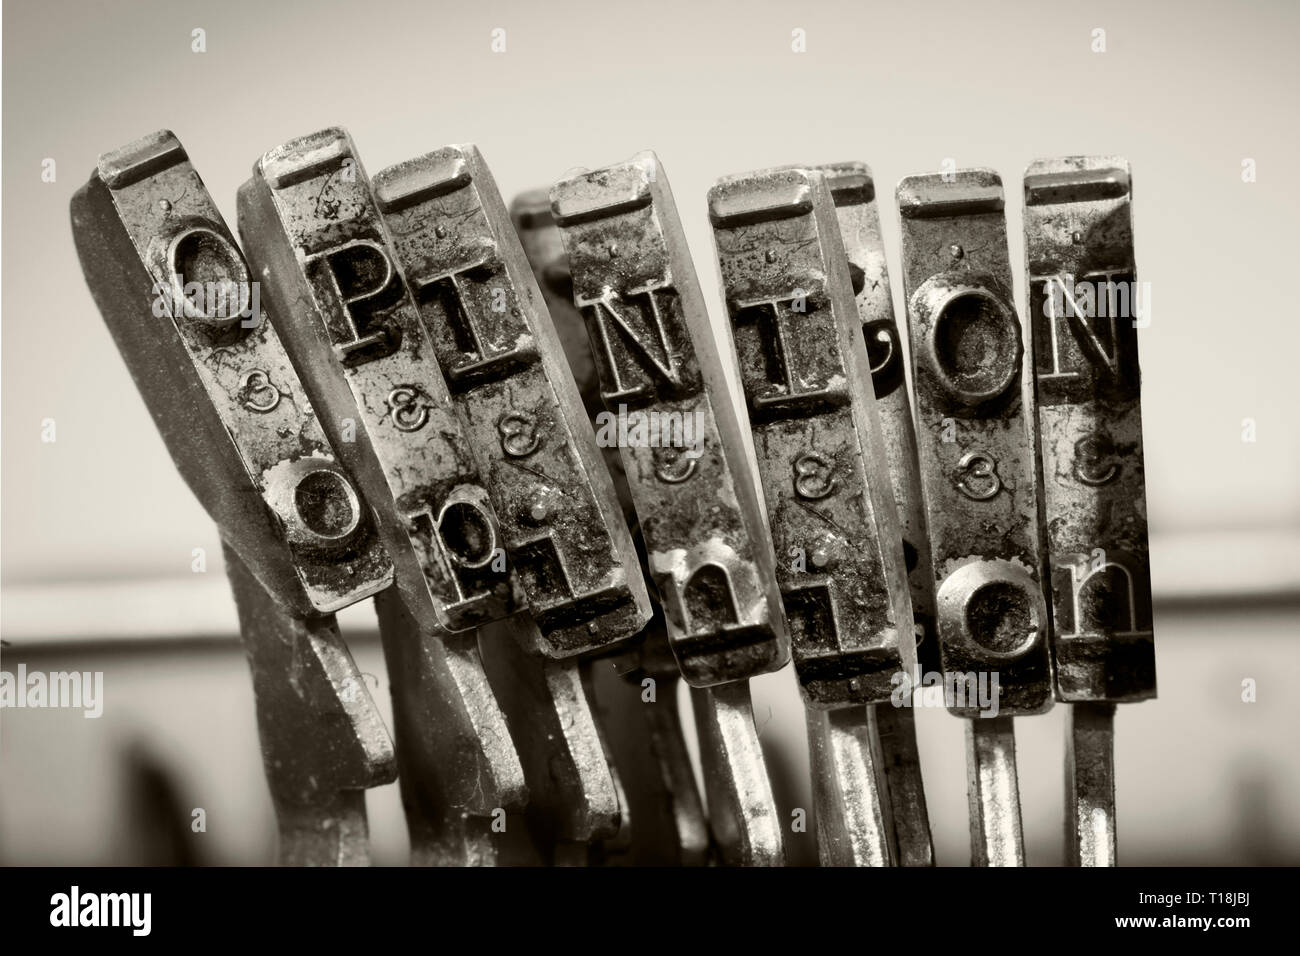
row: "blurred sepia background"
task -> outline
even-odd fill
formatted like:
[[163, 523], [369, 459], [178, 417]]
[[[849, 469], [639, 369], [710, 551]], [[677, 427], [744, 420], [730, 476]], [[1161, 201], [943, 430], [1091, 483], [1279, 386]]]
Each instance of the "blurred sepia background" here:
[[[1126, 864], [1300, 863], [1300, 652], [1300, 429], [1295, 425], [1300, 326], [1283, 291], [1300, 253], [1298, 6], [1292, 3], [798, 2], [390, 2], [6, 2], [3, 8], [3, 668], [106, 672], [103, 718], [86, 720], [78, 710], [0, 710], [0, 861], [7, 863], [258, 863], [272, 860], [274, 827], [259, 758], [251, 693], [213, 526], [177, 475], [82, 282], [68, 223], [68, 202], [101, 153], [163, 126], [176, 131], [231, 224], [236, 190], [263, 150], [320, 127], [346, 125], [371, 171], [453, 141], [478, 143], [508, 199], [579, 166], [600, 166], [653, 147], [670, 177], [708, 301], [720, 306], [704, 194], [717, 176], [784, 163], [863, 159], [874, 167], [894, 275], [900, 254], [893, 183], [944, 163], [995, 167], [1005, 179], [1013, 263], [1022, 260], [1020, 174], [1034, 157], [1081, 153], [1124, 154], [1134, 169], [1138, 278], [1152, 284], [1153, 321], [1140, 335], [1160, 699], [1120, 710], [1116, 745], [1121, 861]], [[1062, 861], [1063, 707], [1016, 723], [1029, 862]], [[918, 715], [939, 862], [969, 862], [961, 723], [937, 710]], [[810, 805], [804, 723], [791, 670], [755, 682], [756, 715], [784, 809]], [[395, 784], [368, 795], [376, 861], [404, 862], [406, 831]], [[342, 614], [343, 629], [382, 709], [388, 686], [368, 605]], [[789, 839], [794, 862], [814, 858], [812, 833]], [[206, 809], [207, 833], [188, 831], [193, 807]], [[192, 549], [206, 549], [207, 573], [191, 572]], [[191, 52], [193, 29], [206, 30], [206, 53]], [[1257, 702], [1241, 702], [1244, 679], [1257, 681]], [[491, 52], [493, 29], [505, 29], [506, 52]], [[792, 30], [806, 31], [806, 53], [792, 52]], [[43, 160], [56, 161], [56, 181], [42, 182]], [[43, 420], [56, 421], [56, 441], [42, 442]], [[1105, 52], [1093, 52], [1095, 29], [1105, 30]], [[1242, 181], [1247, 158], [1258, 180]]]

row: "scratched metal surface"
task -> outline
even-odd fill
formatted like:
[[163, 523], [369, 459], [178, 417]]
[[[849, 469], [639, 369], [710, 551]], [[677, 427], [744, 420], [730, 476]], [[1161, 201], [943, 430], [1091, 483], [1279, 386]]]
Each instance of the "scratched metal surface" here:
[[1040, 449], [1053, 600], [1053, 646], [1059, 700], [1136, 701], [1156, 696], [1156, 682], [1137, 338], [1148, 304], [1141, 302], [1134, 263], [1129, 164], [1121, 157], [1103, 156], [1041, 160], [1030, 165], [1025, 174], [1025, 231], [1028, 284], [1027, 319], [1032, 322]]
[[276, 304], [281, 336], [322, 417], [322, 424], [377, 512], [385, 542], [404, 577], [412, 574], [409, 565], [416, 561], [432, 598], [419, 607], [446, 630], [458, 631], [511, 613], [520, 605], [506, 563], [495, 561], [499, 526], [412, 297], [393, 265], [388, 241], [357, 152], [345, 131], [329, 129], [290, 141], [265, 153], [239, 193], [240, 231], [269, 299]]
[[[1045, 551], [1040, 535], [1036, 487], [1031, 372], [1025, 360], [1021, 326], [1012, 303], [1011, 278], [1001, 180], [988, 169], [904, 178], [896, 191], [902, 217], [904, 278], [912, 352], [918, 450], [931, 543], [941, 655], [945, 673], [1000, 673], [1001, 714], [1038, 713], [1051, 707], [1052, 695], [1047, 612], [1040, 570]], [[953, 712], [975, 717], [979, 707], [955, 700]]]
[[[178, 140], [164, 130], [103, 156], [90, 182], [73, 198], [73, 232], [87, 283], [180, 473], [209, 513], [276, 600], [302, 614], [335, 611], [375, 593], [392, 582], [392, 568], [349, 476], [341, 470], [266, 313], [252, 316], [251, 275], [245, 260]], [[250, 313], [246, 319], [216, 316], [211, 301], [196, 311], [180, 300], [185, 282], [240, 283], [239, 304]]]
[[633, 545], [557, 336], [490, 171], [474, 146], [451, 146], [381, 171], [374, 179], [377, 200], [390, 232], [397, 261], [412, 289], [466, 431], [500, 517], [504, 543], [524, 587], [547, 654], [567, 658], [621, 641], [640, 631], [650, 616], [649, 600]]
[[773, 571], [770, 541], [744, 457], [740, 427], [730, 400], [710, 324], [666, 177], [654, 154], [643, 153], [629, 161], [561, 181], [551, 191], [552, 207], [569, 257], [575, 301], [585, 314], [607, 409], [658, 413], [699, 424], [698, 456], [671, 444], [622, 447], [624, 468], [646, 546], [650, 572], [664, 607], [671, 643], [685, 679], [694, 686], [709, 686], [779, 669], [790, 656]]
[[810, 704], [829, 707], [888, 700], [898, 671], [915, 669], [915, 640], [898, 523], [874, 399], [870, 371], [831, 194], [822, 174], [814, 170], [781, 169], [725, 178], [710, 190], [709, 201], [725, 298], [747, 402], [796, 669]]

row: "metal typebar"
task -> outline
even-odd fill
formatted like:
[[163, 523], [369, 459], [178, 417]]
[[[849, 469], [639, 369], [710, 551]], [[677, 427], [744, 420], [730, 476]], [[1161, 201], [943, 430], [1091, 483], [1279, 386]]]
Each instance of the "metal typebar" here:
[[640, 631], [650, 616], [649, 600], [632, 541], [551, 318], [489, 169], [475, 146], [455, 144], [385, 169], [373, 179], [377, 204], [392, 237], [397, 266], [412, 290], [475, 455], [501, 517], [504, 546], [528, 596], [531, 613], [481, 633], [481, 646], [523, 761], [530, 794], [529, 818], [547, 853], [580, 863], [593, 842], [616, 836], [621, 823], [617, 774], [607, 760], [589, 694], [590, 680], [577, 656], [619, 645]]
[[1025, 173], [1025, 239], [1039, 434], [1053, 603], [1053, 650], [1057, 699], [1071, 704], [1067, 740], [1067, 846], [1070, 863], [1093, 866], [1116, 865], [1113, 749], [1114, 704], [1154, 698], [1156, 687], [1141, 418], [1137, 331], [1149, 316], [1149, 296], [1144, 297], [1135, 277], [1129, 165], [1122, 157], [1102, 156], [1040, 160], [1031, 164]]
[[393, 743], [340, 635], [333, 615], [303, 618], [292, 615], [274, 601], [247, 568], [234, 548], [225, 544], [224, 555], [252, 677], [265, 768], [278, 821], [278, 861], [284, 865], [366, 865], [370, 862], [364, 790], [392, 782], [397, 772]]
[[[621, 826], [627, 839], [620, 844], [608, 840], [600, 851], [610, 865], [703, 865], [709, 849], [707, 822], [690, 761], [677, 701], [680, 674], [669, 646], [661, 613], [652, 620], [639, 641], [624, 648], [611, 659], [586, 662], [595, 687], [597, 725], [609, 740], [614, 766], [625, 784]], [[567, 361], [593, 424], [604, 408], [584, 319], [573, 302], [571, 270], [545, 189], [518, 195], [510, 208], [514, 224], [561, 342]], [[629, 524], [636, 526], [636, 515], [618, 446], [603, 446], [604, 459]]]
[[[1020, 865], [1024, 864], [1010, 716], [1045, 712], [1051, 705], [1050, 621], [1044, 596], [1033, 427], [1033, 388], [1012, 296], [1001, 180], [990, 170], [966, 170], [903, 179], [897, 191], [902, 221], [904, 280], [910, 328], [918, 449], [936, 590], [936, 620], [948, 710], [974, 721], [967, 734], [973, 859], [977, 864]], [[990, 791], [1012, 804], [995, 806], [985, 798]]]
[[[726, 686], [783, 667], [790, 653], [773, 568], [770, 538], [744, 458], [743, 438], [726, 385], [723, 367], [668, 185], [655, 155], [643, 152], [629, 161], [564, 180], [551, 190], [552, 209], [570, 260], [575, 303], [585, 316], [606, 408], [637, 435], [619, 443], [654, 582], [663, 605], [670, 643], [684, 678], [693, 686], [711, 819], [737, 824], [714, 830], [726, 862], [766, 864], [783, 860], [783, 845], [746, 687]], [[675, 424], [681, 439], [652, 440], [647, 429]], [[683, 441], [688, 426], [693, 440]]]
[[[857, 161], [819, 166], [831, 190], [865, 341], [888, 469], [901, 532], [916, 642], [917, 675], [940, 673], [941, 665], [935, 628], [934, 582], [918, 465], [915, 430], [905, 374], [905, 362], [895, 315], [871, 168]], [[912, 690], [921, 683], [915, 676], [888, 707], [882, 704], [873, 707], [884, 762], [899, 866], [929, 866], [935, 863], [917, 741]]]
[[709, 191], [709, 213], [769, 518], [795, 665], [807, 711], [819, 842], [825, 864], [888, 865], [894, 857], [880, 747], [870, 729], [867, 706], [890, 701], [899, 675], [915, 672], [915, 639], [903, 551], [867, 355], [830, 187], [820, 170], [788, 167], [723, 178]]
[[443, 864], [496, 861], [499, 848], [491, 819], [521, 809], [525, 793], [522, 770], [500, 709], [483, 674], [473, 632], [453, 634], [513, 612], [523, 603], [501, 547], [502, 533], [415, 302], [394, 261], [392, 247], [355, 148], [344, 130], [329, 129], [288, 142], [264, 154], [239, 194], [239, 226], [275, 309], [281, 335], [335, 445], [359, 480], [379, 519], [379, 528], [396, 568], [396, 586], [376, 600], [400, 740], [399, 759], [414, 862]]
[[260, 300], [260, 287], [179, 141], [163, 130], [102, 156], [89, 183], [72, 198], [72, 223], [77, 249], [90, 290], [181, 475], [219, 527], [253, 677], [265, 769], [277, 814], [281, 863], [326, 865], [369, 861], [362, 790], [394, 779], [393, 749], [364, 683], [341, 641], [331, 614], [390, 586], [394, 570], [379, 541], [371, 512], [338, 462]]

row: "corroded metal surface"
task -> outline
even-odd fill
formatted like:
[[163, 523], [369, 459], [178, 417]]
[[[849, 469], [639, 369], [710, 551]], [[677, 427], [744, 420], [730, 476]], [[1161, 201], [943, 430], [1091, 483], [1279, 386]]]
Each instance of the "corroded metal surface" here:
[[[922, 675], [941, 671], [935, 624], [934, 581], [921, 488], [915, 434], [900, 333], [895, 316], [874, 183], [870, 168], [859, 161], [821, 165], [833, 198], [867, 351], [891, 485], [897, 510], [911, 599], [912, 625], [916, 635], [917, 671]], [[874, 705], [886, 772], [899, 866], [933, 866], [934, 858], [912, 708], [891, 703]], [[905, 694], [917, 685], [914, 674]]]
[[675, 447], [621, 446], [628, 485], [646, 547], [649, 568], [663, 604], [670, 643], [683, 676], [692, 686], [713, 835], [726, 862], [771, 866], [784, 858], [781, 835], [745, 679], [785, 664], [789, 651], [772, 564], [770, 538], [743, 455], [742, 433], [729, 398], [722, 365], [667, 183], [653, 154], [643, 153], [629, 162], [563, 181], [551, 190], [552, 208], [570, 262], [575, 304], [583, 310], [607, 409], [689, 417], [699, 430], [693, 456]]
[[277, 859], [283, 865], [366, 865], [370, 862], [364, 789], [391, 783], [396, 775], [394, 748], [363, 679], [342, 640], [333, 616], [295, 617], [273, 600], [250, 572], [234, 548], [225, 545], [225, 561], [239, 617], [241, 633], [252, 676], [263, 760], [277, 817], [279, 836]]
[[[339, 610], [380, 590], [392, 582], [392, 568], [350, 477], [340, 468], [276, 332], [259, 306], [254, 276], [178, 140], [164, 130], [102, 156], [96, 171], [71, 202], [74, 238], [90, 290], [180, 473], [263, 586], [285, 607], [301, 615]], [[202, 296], [185, 296], [185, 285], [202, 283]], [[221, 306], [222, 289], [233, 295], [234, 309]]]
[[278, 821], [280, 862], [288, 864], [365, 864], [369, 858], [364, 790], [395, 778], [393, 746], [329, 612], [357, 602], [392, 582], [392, 565], [381, 547], [370, 511], [335, 458], [274, 329], [261, 310], [258, 285], [176, 137], [162, 131], [102, 157], [98, 169], [71, 204], [74, 235], [88, 284], [178, 469], [219, 527], [253, 681], [263, 758]]
[[1113, 704], [1155, 697], [1156, 685], [1141, 420], [1137, 330], [1150, 312], [1135, 278], [1129, 165], [1120, 157], [1069, 157], [1033, 162], [1026, 171], [1024, 221], [1043, 490], [1053, 598], [1053, 648], [1057, 698], [1072, 703], [1067, 726], [1067, 849], [1069, 862], [1093, 866], [1116, 865], [1113, 748]]
[[781, 588], [796, 669], [805, 698], [813, 706], [834, 707], [889, 700], [897, 672], [915, 670], [915, 638], [900, 536], [866, 354], [831, 193], [820, 171], [788, 168], [724, 178], [709, 191], [709, 212], [775, 550], [777, 579]]
[[[821, 171], [786, 168], [724, 178], [709, 191], [709, 205], [722, 281], [769, 519], [796, 670], [807, 706], [819, 848], [824, 862], [840, 865], [889, 865], [894, 855], [879, 744], [863, 704], [888, 701], [898, 673], [915, 671], [915, 641], [905, 565], [868, 360], [831, 191]], [[825, 708], [843, 708], [831, 717], [815, 712]]]
[[1072, 157], [1034, 162], [1025, 174], [1025, 233], [1029, 290], [1028, 315], [1033, 325], [1037, 407], [1053, 593], [1053, 646], [1058, 696], [1063, 701], [1136, 701], [1156, 696], [1137, 340], [1144, 305], [1135, 282], [1129, 166], [1119, 157]]
[[377, 201], [392, 239], [398, 266], [411, 288], [498, 513], [506, 549], [521, 580], [546, 653], [557, 659], [595, 650], [638, 633], [650, 617], [649, 599], [629, 534], [551, 320], [494, 181], [477, 148], [452, 145], [381, 171], [373, 180]]
[[934, 627], [934, 581], [920, 479], [915, 430], [905, 372], [906, 363], [894, 310], [874, 182], [869, 166], [863, 163], [845, 162], [818, 167], [825, 175], [832, 194], [868, 356], [885, 454], [902, 537], [917, 645], [918, 663], [922, 671], [938, 671], [941, 667]]
[[[989, 170], [906, 178], [897, 189], [903, 228], [903, 258], [914, 375], [919, 462], [924, 488], [936, 589], [937, 625], [944, 673], [998, 672], [1001, 691], [999, 712], [1004, 715], [1038, 713], [1051, 707], [1051, 674], [1048, 641], [1049, 622], [1039, 566], [1043, 555], [1039, 532], [1033, 432], [1032, 380], [1023, 354], [1022, 331], [1013, 306], [1001, 180]], [[949, 709], [960, 716], [974, 716], [981, 711], [971, 702], [952, 702]]]
[[290, 141], [265, 153], [238, 195], [240, 230], [267, 294], [278, 310], [274, 320], [332, 441], [380, 517], [381, 532], [400, 574], [410, 575], [401, 565], [417, 560], [431, 598], [416, 610], [434, 615], [426, 625], [457, 632], [515, 611], [519, 605], [502, 551], [499, 521], [486, 492], [414, 301], [394, 263], [390, 245], [355, 148], [344, 130], [329, 129]]
[[[677, 702], [680, 674], [670, 649], [662, 615], [654, 617], [640, 639], [612, 657], [587, 663], [594, 677], [597, 725], [608, 740], [614, 768], [624, 783], [621, 826], [626, 840], [608, 842], [600, 849], [605, 863], [612, 865], [703, 865], [709, 850], [709, 829], [689, 758]], [[588, 413], [594, 419], [604, 408], [584, 320], [573, 301], [571, 271], [546, 190], [540, 190], [517, 196], [511, 207], [512, 217]], [[635, 525], [636, 515], [618, 447], [608, 446], [601, 449], [628, 523]]]
[[239, 195], [240, 225], [264, 277], [269, 298], [283, 308], [282, 334], [318, 405], [327, 410], [326, 427], [361, 481], [396, 567], [396, 585], [375, 600], [391, 680], [403, 793], [414, 862], [430, 864], [491, 863], [499, 860], [501, 845], [490, 825], [500, 814], [522, 810], [526, 793], [523, 771], [502, 713], [485, 676], [473, 634], [448, 633], [507, 614], [522, 603], [508, 572], [498, 520], [450, 400], [431, 344], [413, 300], [393, 262], [392, 249], [355, 150], [343, 130], [326, 130], [268, 151]]
[[628, 161], [559, 182], [551, 191], [552, 207], [571, 265], [575, 301], [586, 318], [607, 409], [615, 413], [656, 413], [661, 428], [671, 421], [697, 432], [695, 442], [629, 443], [620, 449], [647, 551], [650, 570], [665, 610], [671, 643], [685, 679], [694, 686], [709, 686], [779, 669], [790, 656], [772, 569], [770, 540], [745, 463], [740, 427], [729, 399], [721, 363], [672, 197], [661, 167], [652, 153], [642, 153]]

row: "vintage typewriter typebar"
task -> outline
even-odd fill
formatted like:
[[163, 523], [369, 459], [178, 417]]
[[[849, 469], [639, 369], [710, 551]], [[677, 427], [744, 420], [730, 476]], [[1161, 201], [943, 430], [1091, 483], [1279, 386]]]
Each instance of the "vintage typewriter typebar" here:
[[77, 250], [91, 292], [181, 475], [219, 526], [254, 684], [264, 762], [279, 825], [279, 861], [294, 864], [365, 864], [369, 856], [363, 789], [393, 781], [393, 748], [359, 672], [340, 639], [332, 613], [390, 586], [393, 568], [379, 542], [370, 510], [337, 462], [276, 333], [262, 309], [259, 286], [184, 150], [172, 133], [161, 131], [101, 157], [94, 175], [72, 200], [72, 224]]
[[1044, 496], [1053, 599], [1053, 649], [1057, 698], [1070, 704], [1067, 773], [1070, 804], [1067, 831], [1071, 861], [1088, 865], [1116, 864], [1113, 762], [1113, 705], [1155, 697], [1156, 686], [1141, 420], [1137, 331], [1145, 312], [1135, 277], [1129, 165], [1120, 157], [1070, 157], [1034, 162], [1025, 173], [1025, 241]]
[[411, 287], [501, 520], [505, 545], [520, 576], [549, 656], [563, 658], [594, 650], [638, 633], [649, 617], [649, 602], [632, 543], [558, 338], [491, 174], [474, 146], [450, 146], [379, 172], [373, 181], [378, 204], [392, 236], [398, 264]]
[[400, 268], [415, 298], [502, 522], [504, 543], [524, 585], [532, 610], [479, 635], [485, 662], [522, 758], [530, 793], [529, 822], [546, 854], [582, 863], [589, 843], [616, 834], [620, 821], [616, 776], [605, 758], [578, 655], [622, 642], [640, 630], [650, 616], [649, 600], [633, 545], [557, 336], [494, 181], [477, 148], [450, 146], [379, 172], [374, 179], [375, 194]]
[[[783, 630], [767, 531], [744, 462], [741, 434], [671, 195], [653, 154], [641, 153], [632, 160], [560, 182], [551, 191], [553, 210], [570, 260], [575, 301], [586, 319], [607, 410], [629, 423], [630, 439], [621, 449], [654, 580], [665, 609], [671, 641], [683, 675], [692, 686], [706, 687], [779, 669], [788, 660], [788, 640]], [[692, 428], [693, 444], [683, 442], [686, 428]]]
[[[976, 864], [1023, 865], [1023, 842], [1016, 791], [1013, 717], [1048, 710], [1052, 700], [1048, 616], [1041, 571], [1044, 552], [1040, 536], [1033, 427], [1032, 380], [1013, 303], [1001, 180], [990, 170], [967, 170], [903, 179], [897, 191], [902, 220], [904, 281], [909, 313], [918, 446], [936, 587], [937, 627], [949, 710], [970, 720], [967, 726], [973, 857]], [[981, 707], [979, 687], [985, 687], [986, 704]], [[990, 691], [995, 676], [1000, 693]]]
[[330, 129], [291, 141], [266, 153], [239, 194], [240, 229], [278, 312], [275, 320], [331, 436], [378, 513], [380, 529], [396, 566], [396, 586], [375, 600], [386, 658], [392, 676], [404, 797], [415, 863], [494, 862], [500, 849], [489, 826], [497, 810], [521, 810], [525, 794], [522, 769], [479, 659], [475, 631], [454, 635], [511, 612], [519, 606], [497, 520], [415, 305], [396, 265], [360, 159], [345, 131]]
[[409, 552], [417, 555], [440, 626], [458, 632], [516, 610], [497, 518], [484, 488], [417, 308], [400, 275], [356, 151], [344, 130], [328, 129], [289, 142], [264, 154], [239, 196], [241, 231], [279, 312], [281, 334], [333, 440], [378, 511], [396, 562]]
[[223, 552], [252, 676], [264, 765], [276, 810], [279, 835], [277, 858], [280, 865], [367, 865], [370, 857], [364, 789], [391, 783], [397, 774], [394, 745], [341, 636], [334, 615], [302, 618], [289, 613], [256, 581], [233, 546], [225, 542]]
[[[859, 161], [820, 166], [832, 194], [863, 331], [903, 545], [917, 645], [917, 669], [920, 674], [941, 672], [941, 664], [934, 627], [934, 581], [917, 458], [916, 440], [898, 326], [896, 322], [873, 178], [869, 167]], [[911, 706], [877, 706], [873, 710], [884, 758], [900, 866], [933, 866], [934, 856], [916, 738], [915, 719]], [[914, 678], [902, 687], [909, 705], [917, 682]]]
[[[667, 623], [669, 639], [683, 676], [692, 686], [710, 816], [724, 863], [775, 865], [785, 860], [782, 833], [755, 726], [746, 678], [780, 668], [788, 658], [788, 644], [775, 579], [769, 535], [743, 455], [743, 439], [726, 384], [723, 367], [668, 185], [655, 155], [643, 152], [629, 161], [559, 182], [551, 190], [552, 208], [570, 263], [575, 304], [584, 312], [606, 408], [624, 419], [631, 413], [640, 423], [659, 422], [660, 442], [630, 441], [622, 449], [626, 476]], [[663, 428], [675, 420], [680, 433], [688, 419], [694, 431], [692, 444], [663, 440]]]
[[[820, 170], [783, 168], [724, 178], [709, 192], [709, 212], [773, 539], [796, 669], [807, 707], [821, 847], [828, 863], [886, 865], [893, 860], [883, 778], [875, 743], [849, 726], [868, 727], [867, 704], [889, 702], [898, 674], [915, 671], [915, 638], [901, 540], [865, 347], [830, 188]], [[837, 785], [840, 762], [847, 753], [871, 785], [865, 790]], [[849, 710], [851, 714], [825, 720], [818, 710]], [[825, 738], [848, 733], [844, 743], [825, 742]]]
[[[708, 827], [687, 749], [682, 721], [676, 704], [680, 674], [669, 646], [662, 614], [656, 615], [635, 644], [621, 646], [616, 656], [583, 662], [595, 687], [597, 724], [608, 737], [614, 766], [625, 785], [620, 824], [627, 841], [609, 841], [600, 849], [606, 865], [704, 865], [709, 847]], [[587, 411], [595, 426], [604, 408], [584, 319], [573, 302], [571, 272], [546, 189], [520, 194], [511, 205], [511, 215]], [[635, 525], [635, 514], [617, 446], [601, 448], [628, 522]]]

